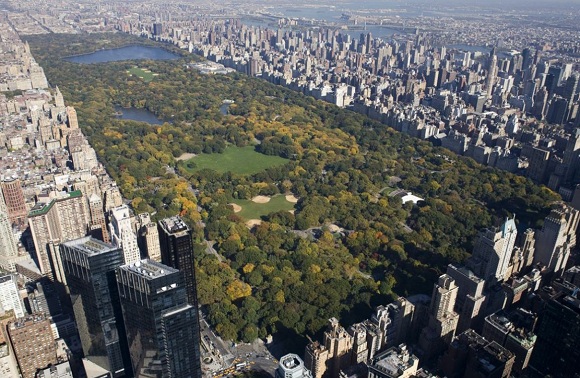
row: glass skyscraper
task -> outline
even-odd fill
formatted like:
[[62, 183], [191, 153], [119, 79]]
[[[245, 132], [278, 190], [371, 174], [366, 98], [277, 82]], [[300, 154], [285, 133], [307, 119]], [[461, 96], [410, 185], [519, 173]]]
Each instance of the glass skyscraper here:
[[123, 264], [123, 254], [122, 250], [91, 237], [85, 237], [60, 244], [63, 268], [69, 289], [76, 321], [83, 350], [86, 359], [107, 370], [115, 377], [131, 376], [125, 333], [115, 275], [115, 270]]
[[180, 271], [152, 260], [145, 259], [134, 263], [122, 266], [116, 273], [119, 292], [126, 328], [132, 366], [135, 376], [142, 376], [164, 378], [201, 378], [201, 368], [199, 350], [199, 328], [197, 307], [188, 303], [185, 277]]

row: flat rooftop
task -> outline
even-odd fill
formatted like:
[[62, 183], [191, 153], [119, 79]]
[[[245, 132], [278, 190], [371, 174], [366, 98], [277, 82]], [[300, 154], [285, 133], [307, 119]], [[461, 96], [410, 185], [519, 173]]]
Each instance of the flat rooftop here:
[[415, 363], [416, 357], [409, 353], [407, 349], [400, 349], [395, 347], [390, 349], [389, 349], [382, 354], [377, 356], [373, 362], [373, 367], [386, 372], [391, 375], [396, 375], [405, 372], [410, 369], [412, 369]]
[[173, 217], [162, 219], [164, 220], [159, 221], [160, 224], [168, 233], [173, 234], [178, 233], [189, 230], [189, 228], [185, 222], [178, 216], [173, 216]]
[[61, 244], [69, 247], [73, 247], [78, 250], [89, 256], [97, 255], [119, 249], [117, 247], [94, 238], [90, 236], [85, 237], [69, 241]]
[[178, 270], [160, 263], [153, 260], [148, 259], [144, 259], [134, 263], [121, 266], [120, 269], [130, 272], [150, 280], [164, 276], [176, 273]]
[[41, 313], [36, 313], [38, 314], [29, 315], [25, 317], [20, 318], [8, 324], [8, 328], [11, 330], [19, 329], [30, 325], [33, 324], [47, 320], [47, 318], [45, 314]]
[[295, 354], [287, 354], [280, 359], [279, 364], [279, 365], [283, 366], [284, 369], [288, 370], [292, 370], [298, 368], [300, 368], [303, 364], [302, 360]]

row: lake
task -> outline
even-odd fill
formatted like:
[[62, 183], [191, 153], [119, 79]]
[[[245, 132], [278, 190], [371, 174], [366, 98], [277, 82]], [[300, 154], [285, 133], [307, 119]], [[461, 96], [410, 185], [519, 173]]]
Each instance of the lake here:
[[142, 60], [146, 59], [153, 60], [171, 60], [179, 58], [179, 56], [161, 48], [155, 47], [140, 46], [136, 45], [132, 45], [120, 48], [101, 50], [88, 54], [73, 56], [65, 58], [66, 61], [83, 64], [102, 63], [127, 60]]
[[130, 120], [144, 122], [151, 124], [158, 125], [162, 125], [163, 121], [159, 120], [153, 113], [144, 108], [131, 108], [115, 107], [116, 112], [120, 113], [117, 118], [125, 120]]

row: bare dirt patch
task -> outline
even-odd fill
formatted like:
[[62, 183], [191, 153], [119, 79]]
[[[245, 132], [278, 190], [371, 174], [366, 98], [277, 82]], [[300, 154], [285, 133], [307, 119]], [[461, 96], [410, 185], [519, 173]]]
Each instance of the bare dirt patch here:
[[250, 228], [255, 227], [253, 226], [260, 225], [262, 222], [262, 220], [258, 219], [251, 219], [246, 222], [246, 226]]
[[292, 194], [288, 195], [286, 195], [285, 198], [288, 202], [292, 203], [296, 203], [298, 202], [298, 198], [296, 197]]
[[262, 204], [267, 203], [269, 202], [271, 198], [267, 196], [257, 195], [259, 196], [256, 196], [251, 199], [253, 201], [251, 202]]
[[240, 205], [233, 203], [228, 204], [233, 207], [234, 213], [239, 213], [242, 209], [242, 207]]
[[182, 155], [177, 158], [176, 159], [176, 160], [181, 161], [185, 161], [190, 159], [196, 156], [195, 154], [191, 153], [183, 153]]

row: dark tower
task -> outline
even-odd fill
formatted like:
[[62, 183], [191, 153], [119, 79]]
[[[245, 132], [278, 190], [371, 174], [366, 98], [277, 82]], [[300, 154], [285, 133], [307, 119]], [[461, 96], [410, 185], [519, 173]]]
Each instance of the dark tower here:
[[122, 250], [91, 237], [85, 237], [60, 244], [63, 269], [67, 280], [78, 330], [85, 358], [97, 365], [107, 370], [115, 377], [130, 376], [129, 356], [126, 341], [124, 325], [115, 276], [115, 270], [123, 264], [123, 255]]
[[194, 260], [193, 243], [190, 229], [179, 216], [173, 217], [164, 219], [159, 222], [159, 234], [162, 263], [179, 270], [184, 274], [188, 300], [188, 302], [197, 308], [197, 295], [194, 265]]
[[116, 273], [120, 299], [122, 306], [131, 358], [132, 366], [135, 376], [141, 376], [181, 378], [201, 378], [199, 327], [197, 309], [188, 304], [184, 277], [180, 271], [149, 259], [145, 259], [119, 268]]

